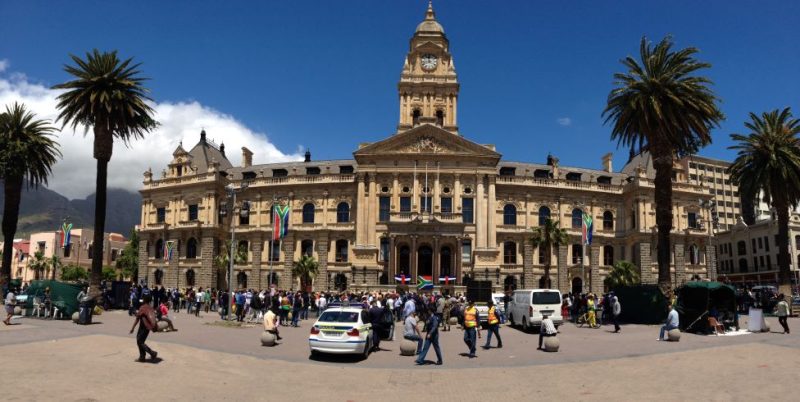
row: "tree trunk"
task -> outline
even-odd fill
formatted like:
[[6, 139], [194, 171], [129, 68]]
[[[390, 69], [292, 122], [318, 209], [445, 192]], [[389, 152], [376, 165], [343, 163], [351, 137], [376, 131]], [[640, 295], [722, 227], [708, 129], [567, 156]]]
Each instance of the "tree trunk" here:
[[101, 124], [97, 124], [94, 128], [94, 156], [97, 161], [96, 196], [92, 263], [90, 277], [90, 286], [94, 292], [93, 297], [100, 297], [101, 293], [100, 288], [104, 250], [104, 236], [106, 212], [107, 194], [107, 173], [108, 163], [111, 157], [113, 146], [113, 135], [106, 127]]
[[0, 271], [0, 286], [7, 284], [11, 278], [11, 268], [13, 249], [13, 241], [16, 233], [18, 221], [23, 179], [22, 177], [7, 177], [4, 182], [4, 205], [2, 227], [2, 231], [4, 240], [2, 260], [2, 268]]
[[[657, 241], [658, 286], [665, 295], [671, 288], [670, 261], [670, 254], [671, 250], [670, 239], [670, 235], [673, 224], [672, 197], [672, 179], [673, 165], [672, 152], [663, 152], [654, 153], [653, 158], [653, 165], [656, 172], [654, 183], [655, 189], [655, 194], [654, 198], [656, 211]], [[650, 269], [650, 267], [640, 267], [643, 269]]]
[[551, 245], [547, 245], [546, 249], [545, 264], [544, 269], [545, 282], [546, 288], [550, 289], [550, 277], [549, 279], [551, 265], [552, 251], [552, 247]]
[[788, 226], [789, 220], [789, 207], [783, 196], [775, 197], [773, 205], [776, 211], [778, 222], [778, 239], [777, 244], [778, 250], [779, 286], [779, 291], [788, 297], [792, 296], [791, 285], [791, 279], [789, 247], [789, 230]]

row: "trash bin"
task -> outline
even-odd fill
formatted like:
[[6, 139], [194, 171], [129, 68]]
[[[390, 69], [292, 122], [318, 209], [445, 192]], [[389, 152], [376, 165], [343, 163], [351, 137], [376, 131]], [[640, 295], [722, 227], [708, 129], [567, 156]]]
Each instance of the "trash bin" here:
[[92, 313], [95, 306], [95, 299], [83, 298], [79, 303], [79, 315], [78, 324], [84, 325], [88, 325], [92, 323]]

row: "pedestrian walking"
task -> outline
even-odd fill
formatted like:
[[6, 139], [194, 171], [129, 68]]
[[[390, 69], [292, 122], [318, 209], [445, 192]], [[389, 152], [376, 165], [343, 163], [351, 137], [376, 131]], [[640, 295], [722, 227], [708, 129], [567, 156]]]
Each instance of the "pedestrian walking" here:
[[587, 321], [591, 329], [598, 326], [596, 320], [596, 315], [595, 304], [593, 295], [589, 295], [587, 298]]
[[787, 320], [789, 313], [789, 306], [785, 299], [785, 295], [781, 293], [778, 297], [778, 302], [776, 306], [776, 315], [778, 316], [778, 320], [784, 331], [783, 334], [790, 334], [790, 330], [788, 326]]
[[11, 325], [10, 321], [13, 316], [14, 312], [14, 308], [16, 303], [16, 295], [10, 287], [5, 299], [5, 311], [7, 315], [6, 319], [3, 321], [5, 325]]
[[381, 338], [380, 335], [384, 330], [383, 319], [384, 313], [384, 309], [378, 306], [377, 302], [374, 298], [370, 303], [371, 307], [368, 311], [369, 318], [372, 325], [372, 346], [373, 351], [380, 351], [380, 342]]
[[294, 296], [293, 300], [292, 309], [292, 316], [291, 325], [294, 327], [299, 327], [299, 321], [301, 317], [301, 312], [303, 308], [303, 300], [299, 291]]
[[136, 337], [137, 345], [139, 352], [139, 357], [136, 362], [144, 362], [146, 353], [150, 355], [152, 361], [157, 358], [157, 352], [149, 348], [145, 343], [150, 331], [155, 331], [157, 320], [155, 312], [151, 305], [152, 297], [149, 293], [143, 296], [143, 302], [137, 311], [135, 320], [129, 334], [133, 334], [135, 328], [139, 324], [139, 328]]
[[621, 312], [621, 305], [617, 296], [611, 291], [611, 302], [612, 320], [615, 328], [614, 332], [619, 333], [621, 329], [619, 325], [618, 319]]
[[482, 347], [489, 350], [492, 337], [493, 333], [497, 339], [497, 348], [502, 348], [502, 340], [499, 333], [499, 328], [500, 322], [496, 308], [493, 301], [491, 299], [488, 303], [489, 310], [487, 314], [487, 328], [488, 336], [487, 334], [486, 344]]
[[242, 322], [244, 318], [244, 311], [245, 295], [241, 290], [236, 293], [234, 298], [235, 306], [235, 310], [237, 322]]
[[437, 357], [436, 365], [442, 365], [443, 362], [442, 355], [439, 343], [439, 323], [440, 319], [438, 314], [431, 314], [426, 324], [427, 330], [424, 345], [416, 360], [416, 364], [419, 365], [425, 364], [425, 358], [432, 344]]
[[469, 351], [468, 358], [476, 358], [476, 340], [478, 320], [478, 315], [474, 300], [470, 300], [464, 311], [464, 341], [468, 348]]

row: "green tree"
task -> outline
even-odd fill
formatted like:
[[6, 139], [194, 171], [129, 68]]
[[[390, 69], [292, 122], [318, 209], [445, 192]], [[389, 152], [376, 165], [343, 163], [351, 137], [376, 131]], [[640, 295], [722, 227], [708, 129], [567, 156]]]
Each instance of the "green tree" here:
[[646, 38], [642, 38], [640, 44], [640, 62], [630, 55], [621, 61], [628, 71], [614, 74], [615, 87], [609, 92], [606, 109], [602, 112], [606, 123], [613, 122], [611, 138], [617, 140], [619, 145], [629, 147], [632, 153], [646, 151], [650, 153], [655, 171], [654, 196], [658, 234], [657, 239], [658, 282], [662, 292], [667, 292], [670, 287], [670, 233], [673, 227], [672, 190], [673, 163], [675, 159], [693, 153], [712, 141], [710, 132], [724, 117], [717, 105], [719, 100], [710, 87], [711, 82], [708, 78], [696, 75], [699, 70], [709, 68], [710, 64], [698, 61], [693, 56], [699, 51], [692, 47], [673, 51], [673, 42], [669, 36], [654, 46]]
[[134, 229], [132, 229], [130, 235], [129, 241], [116, 261], [116, 268], [120, 269], [125, 277], [134, 280], [138, 280], [139, 254], [139, 241], [138, 232]]
[[750, 121], [744, 124], [750, 134], [731, 134], [731, 139], [738, 143], [728, 148], [738, 150], [736, 159], [729, 169], [732, 180], [738, 184], [743, 199], [755, 200], [762, 192], [764, 201], [771, 204], [777, 216], [778, 224], [778, 254], [779, 284], [784, 294], [791, 295], [791, 280], [789, 246], [789, 220], [790, 208], [800, 202], [800, 120], [793, 118], [790, 108], [786, 108], [781, 111], [775, 110], [763, 113], [760, 117], [750, 112]]
[[559, 221], [554, 221], [549, 218], [547, 218], [544, 225], [532, 229], [533, 233], [531, 240], [533, 247], [540, 249], [540, 253], [544, 253], [544, 265], [545, 271], [544, 278], [545, 288], [549, 289], [551, 285], [550, 272], [552, 261], [552, 253], [554, 248], [568, 243], [569, 237], [566, 230], [561, 228]]
[[2, 233], [5, 240], [3, 247], [2, 264], [0, 271], [0, 287], [11, 279], [11, 268], [13, 249], [13, 241], [17, 228], [23, 184], [27, 184], [28, 188], [36, 188], [41, 184], [47, 184], [47, 179], [52, 171], [52, 167], [61, 155], [57, 142], [51, 138], [55, 129], [45, 120], [39, 120], [21, 104], [15, 103], [11, 106], [6, 106], [5, 112], [0, 113], [0, 178], [3, 182], [4, 194], [4, 205], [2, 223]]
[[102, 279], [106, 281], [113, 281], [117, 279], [118, 271], [114, 267], [108, 266], [104, 266], [102, 270]]
[[62, 272], [61, 279], [64, 281], [70, 281], [70, 282], [87, 280], [89, 277], [88, 272], [82, 267], [74, 265], [68, 265], [63, 267]]
[[317, 261], [311, 256], [303, 255], [300, 259], [294, 262], [292, 269], [292, 276], [300, 279], [300, 283], [301, 289], [305, 290], [311, 283], [313, 278], [315, 278], [318, 273], [319, 265]]
[[[230, 247], [231, 243], [228, 239], [220, 248], [219, 253], [214, 258], [214, 266], [216, 267], [221, 278], [228, 278]], [[237, 251], [234, 256], [234, 264], [243, 264], [247, 262], [247, 250], [237, 247]]]
[[53, 255], [50, 259], [49, 264], [51, 268], [51, 278], [52, 280], [56, 280], [56, 274], [57, 270], [61, 267], [62, 263], [59, 257], [55, 255]]
[[102, 271], [103, 246], [107, 197], [106, 189], [108, 164], [111, 158], [115, 138], [127, 143], [143, 137], [157, 126], [157, 122], [152, 118], [153, 110], [147, 102], [151, 100], [146, 94], [150, 91], [142, 85], [146, 79], [140, 76], [139, 64], [132, 64], [132, 59], [121, 61], [117, 56], [117, 51], [101, 52], [96, 49], [87, 55], [85, 60], [73, 55], [70, 56], [75, 65], [65, 65], [64, 70], [75, 78], [53, 87], [66, 91], [58, 96], [59, 119], [63, 126], [70, 125], [75, 129], [82, 125], [86, 133], [92, 126], [94, 135], [93, 155], [97, 162], [96, 193], [93, 251], [90, 284], [95, 296], [100, 296], [99, 288]]
[[45, 258], [43, 251], [35, 251], [33, 258], [29, 260], [28, 264], [29, 268], [34, 271], [34, 280], [40, 280], [45, 272], [49, 269], [49, 259]]
[[619, 287], [636, 285], [640, 283], [640, 276], [637, 267], [632, 263], [624, 260], [620, 260], [615, 262], [611, 271], [605, 279], [604, 282], [605, 286], [609, 289], [614, 289]]

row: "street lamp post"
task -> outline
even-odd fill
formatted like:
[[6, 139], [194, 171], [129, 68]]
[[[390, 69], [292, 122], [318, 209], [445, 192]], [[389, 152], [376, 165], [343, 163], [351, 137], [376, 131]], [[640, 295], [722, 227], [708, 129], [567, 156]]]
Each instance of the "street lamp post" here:
[[231, 242], [229, 253], [229, 270], [228, 274], [229, 296], [228, 306], [226, 306], [227, 312], [227, 319], [229, 322], [232, 318], [232, 313], [230, 305], [234, 298], [233, 279], [235, 248], [235, 239], [234, 216], [233, 212], [235, 211], [236, 199], [237, 192], [245, 190], [248, 186], [247, 182], [242, 182], [239, 188], [237, 189], [230, 185], [226, 187], [228, 197], [232, 199], [230, 207], [230, 220]]

